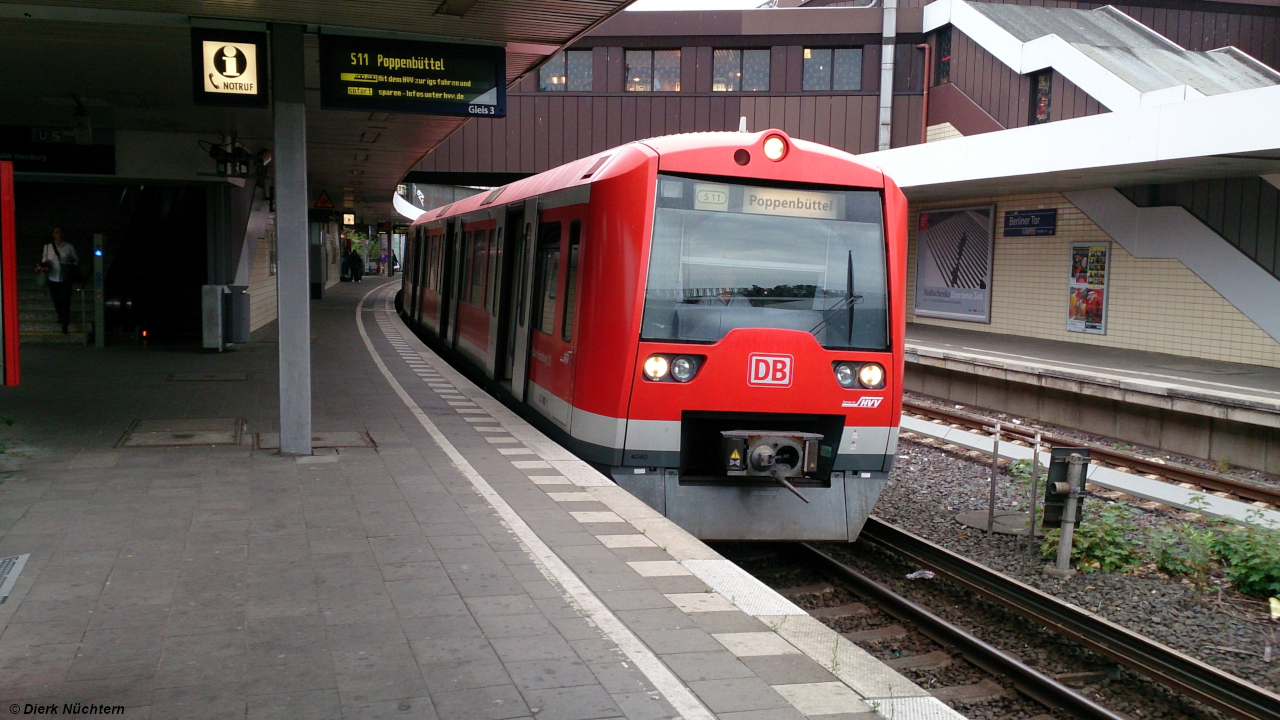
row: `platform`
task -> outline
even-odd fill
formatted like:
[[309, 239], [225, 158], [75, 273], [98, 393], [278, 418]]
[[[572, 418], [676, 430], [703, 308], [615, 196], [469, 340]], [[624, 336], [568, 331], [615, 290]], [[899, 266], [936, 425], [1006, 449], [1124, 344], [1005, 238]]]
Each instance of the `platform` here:
[[1220, 362], [1163, 354], [912, 323], [907, 330], [907, 389], [954, 402], [1017, 414], [1155, 448], [1162, 448], [1202, 458], [1226, 461], [1249, 468], [1280, 474], [1280, 368]]
[[129, 718], [633, 718], [959, 718], [958, 714], [820, 623], [573, 457], [446, 365], [409, 333], [390, 309], [392, 285], [343, 285], [312, 306], [316, 445], [314, 457], [283, 457], [274, 452], [276, 354], [269, 338], [222, 355], [178, 348], [43, 346], [26, 352], [24, 385], [1, 396], [0, 415], [15, 416], [17, 443], [32, 456], [21, 469], [0, 476], [0, 556], [31, 554], [10, 598], [0, 608], [0, 699], [4, 703], [121, 705]]
[[1278, 414], [1276, 426], [1280, 426], [1280, 369], [1215, 361], [1158, 353], [966, 330], [914, 323], [908, 325], [908, 362], [925, 363], [944, 360], [950, 368], [957, 363], [1021, 374], [1115, 388], [1120, 391], [1163, 397], [1167, 408], [1188, 410], [1193, 402]]

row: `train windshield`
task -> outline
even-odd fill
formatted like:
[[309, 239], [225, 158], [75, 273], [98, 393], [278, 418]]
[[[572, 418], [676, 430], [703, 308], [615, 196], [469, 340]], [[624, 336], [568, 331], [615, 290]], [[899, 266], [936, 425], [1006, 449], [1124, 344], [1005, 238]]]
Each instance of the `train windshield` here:
[[880, 190], [837, 191], [759, 187], [659, 175], [656, 212], [641, 337], [651, 340], [715, 342], [734, 328], [777, 328], [807, 331], [826, 348], [888, 349], [886, 262]]

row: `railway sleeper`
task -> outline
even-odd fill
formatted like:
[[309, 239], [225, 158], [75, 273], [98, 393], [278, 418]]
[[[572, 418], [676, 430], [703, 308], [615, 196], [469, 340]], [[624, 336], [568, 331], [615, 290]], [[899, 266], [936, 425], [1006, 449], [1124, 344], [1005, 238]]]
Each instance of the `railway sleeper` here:
[[976, 683], [928, 690], [932, 696], [945, 702], [975, 703], [988, 702], [1005, 697], [1006, 691], [1001, 685], [990, 679], [984, 679]]
[[864, 617], [870, 615], [871, 611], [864, 603], [858, 602], [853, 602], [837, 606], [816, 608], [809, 611], [810, 615], [816, 618], [823, 619], [828, 618], [833, 619], [837, 619], [845, 617]]
[[941, 650], [937, 650], [928, 653], [904, 657], [892, 658], [884, 660], [885, 664], [896, 670], [937, 670], [951, 666], [954, 661], [950, 654]]
[[829, 599], [834, 595], [835, 589], [831, 583], [816, 583], [807, 585], [784, 588], [778, 591], [783, 595], [789, 599], [793, 599], [806, 596], [818, 596], [824, 599]]
[[894, 624], [866, 630], [841, 633], [848, 640], [855, 643], [878, 643], [890, 640], [902, 639], [908, 637], [908, 631], [900, 625]]

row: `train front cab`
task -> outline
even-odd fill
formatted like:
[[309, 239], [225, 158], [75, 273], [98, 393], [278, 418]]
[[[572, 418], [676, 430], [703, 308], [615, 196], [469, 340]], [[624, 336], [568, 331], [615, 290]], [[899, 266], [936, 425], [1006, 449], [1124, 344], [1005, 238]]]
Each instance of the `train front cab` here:
[[[411, 273], [404, 278], [404, 312], [411, 325], [516, 406], [557, 441], [688, 530], [705, 539], [855, 539], [885, 482], [896, 443], [901, 384], [906, 200], [879, 172], [836, 150], [797, 142], [782, 162], [767, 161], [762, 146], [772, 132], [677, 135], [619, 147], [426, 214], [410, 234]], [[789, 480], [809, 503], [758, 473], [729, 476], [722, 466], [723, 433], [746, 430], [818, 435], [811, 466]], [[663, 223], [681, 212], [693, 219], [763, 221], [793, 246], [753, 260], [740, 247], [713, 248], [722, 258], [693, 254], [653, 255], [651, 238], [670, 235]], [[809, 213], [741, 212], [745, 187], [765, 188], [756, 198], [836, 203]], [[655, 355], [696, 357], [696, 375], [687, 382], [645, 377], [646, 360]], [[857, 247], [837, 242], [821, 261], [800, 258], [805, 232], [822, 234], [857, 225]], [[883, 387], [852, 389], [841, 386], [834, 371], [838, 362], [875, 363], [884, 370]], [[749, 372], [785, 360], [787, 381], [748, 381]], [[791, 268], [791, 280], [751, 275], [755, 269]], [[750, 241], [752, 232], [720, 229], [716, 234], [733, 242]], [[709, 330], [713, 316], [740, 316], [723, 332]], [[731, 273], [717, 280], [704, 272], [710, 267]], [[744, 438], [744, 452], [761, 438]], [[723, 188], [733, 197], [710, 197]]]
[[[900, 191], [879, 172], [821, 146], [792, 142], [779, 133], [796, 163], [769, 163], [758, 143], [747, 167], [732, 167], [732, 153], [670, 150], [659, 159], [653, 226], [644, 263], [647, 273], [622, 463], [611, 470], [615, 481], [696, 536], [704, 539], [855, 540], [888, 479], [897, 445], [903, 359], [906, 203]], [[753, 467], [762, 450], [788, 462], [790, 490], [772, 476], [775, 468]], [[687, 378], [676, 378], [677, 363]]]

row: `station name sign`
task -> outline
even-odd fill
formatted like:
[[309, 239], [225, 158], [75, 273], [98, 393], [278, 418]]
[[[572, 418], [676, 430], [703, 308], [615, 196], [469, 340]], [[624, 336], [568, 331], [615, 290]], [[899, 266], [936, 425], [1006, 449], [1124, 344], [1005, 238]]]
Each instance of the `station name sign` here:
[[268, 59], [266, 33], [235, 31], [206, 28], [192, 28], [191, 33], [194, 102], [198, 105], [244, 107], [267, 107], [269, 100], [266, 63]]
[[1042, 210], [1005, 211], [1003, 237], [1044, 236], [1056, 236], [1056, 229], [1057, 209]]
[[325, 35], [320, 34], [321, 106], [325, 108], [457, 116], [506, 117], [505, 73], [505, 50], [499, 47], [428, 42], [355, 36]]

